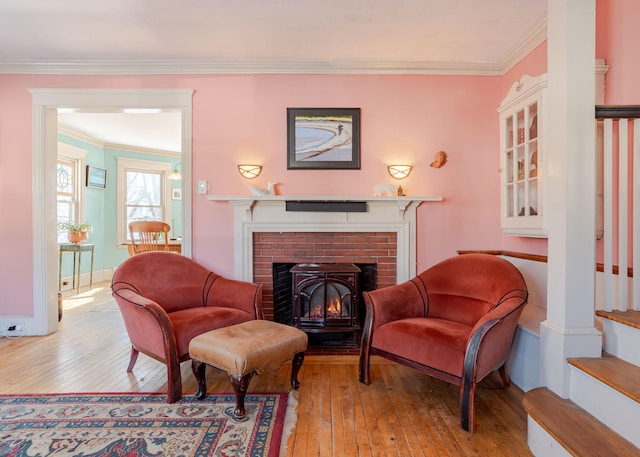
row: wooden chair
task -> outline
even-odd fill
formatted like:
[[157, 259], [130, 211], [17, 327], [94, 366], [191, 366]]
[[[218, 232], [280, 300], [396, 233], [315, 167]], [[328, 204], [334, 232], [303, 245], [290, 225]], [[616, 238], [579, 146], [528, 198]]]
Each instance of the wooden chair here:
[[170, 225], [161, 221], [134, 221], [129, 224], [129, 230], [131, 238], [131, 251], [133, 255], [144, 252], [157, 251], [169, 251], [169, 237]]

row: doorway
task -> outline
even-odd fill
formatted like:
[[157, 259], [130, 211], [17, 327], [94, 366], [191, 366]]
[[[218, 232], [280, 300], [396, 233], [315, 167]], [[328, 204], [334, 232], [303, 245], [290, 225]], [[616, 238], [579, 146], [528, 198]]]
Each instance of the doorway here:
[[[57, 148], [58, 108], [94, 109], [111, 111], [130, 107], [172, 109], [179, 110], [182, 119], [181, 140], [181, 153], [182, 173], [181, 190], [183, 195], [191, 196], [191, 164], [192, 101], [193, 89], [158, 90], [31, 89], [33, 104], [33, 224], [33, 283], [34, 317], [30, 326], [38, 336], [57, 331], [58, 320], [57, 301], [57, 271], [56, 206], [55, 197]], [[184, 198], [182, 204], [183, 238], [183, 255], [191, 257], [191, 198]]]

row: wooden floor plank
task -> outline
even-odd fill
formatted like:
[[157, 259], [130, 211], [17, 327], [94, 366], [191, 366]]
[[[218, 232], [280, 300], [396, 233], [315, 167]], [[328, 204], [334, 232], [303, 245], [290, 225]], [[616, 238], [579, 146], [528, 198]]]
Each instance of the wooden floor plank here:
[[322, 378], [320, 384], [321, 388], [319, 402], [319, 407], [317, 411], [320, 418], [318, 433], [320, 437], [324, 437], [324, 439], [320, 439], [318, 445], [319, 451], [318, 455], [321, 457], [330, 457], [332, 454], [332, 445], [335, 431], [332, 426], [332, 415], [331, 400], [333, 387], [331, 384], [331, 366], [322, 366], [321, 374]]
[[[458, 425], [458, 391], [456, 387], [429, 377], [419, 372], [378, 357], [372, 357], [372, 385], [366, 386], [358, 381], [358, 356], [313, 355], [306, 357], [299, 375], [302, 387], [295, 393], [298, 402], [297, 421], [285, 453], [285, 457], [329, 456], [334, 457], [417, 456], [433, 457], [530, 456], [526, 443], [526, 414], [521, 406], [522, 392], [513, 386], [507, 389], [479, 389], [476, 416], [478, 426], [475, 435], [461, 430]], [[0, 394], [74, 392], [167, 392], [166, 366], [141, 354], [132, 373], [126, 373], [131, 348], [118, 308], [112, 300], [107, 285], [102, 283], [91, 292], [84, 291], [79, 298], [69, 297], [64, 300], [85, 303], [72, 309], [66, 307], [59, 331], [45, 337], [0, 338]], [[274, 373], [264, 373], [252, 379], [248, 392], [280, 392], [289, 390], [290, 362]], [[226, 372], [207, 366], [206, 376], [208, 392], [231, 393], [232, 389]], [[184, 395], [191, 395], [198, 389], [188, 361], [181, 365]]]
[[390, 439], [392, 440], [399, 455], [417, 455], [412, 450], [406, 435], [401, 425], [401, 417], [404, 412], [396, 409], [397, 401], [401, 401], [403, 393], [391, 388], [392, 384], [392, 377], [388, 370], [381, 370], [383, 383], [379, 384], [378, 387], [382, 410], [386, 412], [386, 417], [389, 427], [391, 435]]
[[399, 415], [402, 419], [403, 430], [412, 449], [412, 455], [429, 457], [438, 456], [445, 456], [449, 455], [448, 450], [442, 445], [438, 437], [434, 437], [433, 431], [429, 420], [425, 420], [424, 411], [416, 406], [421, 403], [416, 399], [415, 393], [406, 388], [404, 380], [401, 373], [406, 368], [399, 365], [394, 365], [388, 370], [390, 374], [389, 378], [390, 386], [396, 393], [397, 398], [396, 409]]
[[327, 366], [330, 373], [329, 384], [331, 389], [329, 397], [331, 432], [332, 439], [331, 442], [332, 452], [336, 454], [348, 455], [346, 451], [344, 410], [349, 408], [350, 400], [348, 394], [346, 379], [341, 374], [340, 366], [336, 365]]
[[358, 455], [358, 448], [356, 427], [355, 420], [355, 402], [350, 384], [350, 380], [356, 378], [357, 374], [356, 365], [342, 365], [338, 367], [340, 375], [340, 388], [342, 393], [341, 397], [342, 401], [342, 420], [345, 445], [345, 451], [344, 455]]
[[[311, 387], [309, 397], [305, 398], [309, 406], [307, 411], [306, 420], [308, 424], [308, 430], [307, 439], [304, 448], [303, 455], [310, 456], [315, 456], [319, 455], [319, 448], [321, 443], [320, 438], [320, 413], [321, 409], [322, 379], [322, 366], [317, 364], [311, 366]], [[321, 438], [326, 442], [329, 436], [325, 435]]]
[[[373, 456], [379, 456], [394, 455], [390, 449], [389, 436], [385, 413], [381, 408], [379, 400], [379, 395], [376, 382], [372, 382], [362, 394], [364, 411], [368, 426], [369, 438]], [[371, 367], [372, 376], [376, 379], [381, 379], [380, 367], [375, 365]]]
[[[416, 401], [421, 407], [424, 416], [442, 444], [453, 457], [472, 455], [472, 449], [464, 449], [468, 446], [466, 443], [468, 437], [464, 434], [460, 435], [461, 430], [458, 425], [457, 404], [456, 395], [451, 392], [457, 392], [457, 388], [441, 381], [431, 378], [423, 374], [416, 376], [412, 370], [403, 366], [403, 371], [407, 384], [413, 388]], [[447, 405], [453, 402], [456, 406], [452, 408]]]
[[357, 372], [354, 366], [351, 370], [352, 376], [348, 378], [349, 390], [352, 398], [354, 415], [353, 419], [355, 434], [355, 439], [358, 457], [372, 457], [372, 452], [369, 436], [369, 428], [367, 424], [367, 418], [365, 412], [362, 393], [366, 391], [366, 387], [358, 381], [358, 377], [353, 375]]

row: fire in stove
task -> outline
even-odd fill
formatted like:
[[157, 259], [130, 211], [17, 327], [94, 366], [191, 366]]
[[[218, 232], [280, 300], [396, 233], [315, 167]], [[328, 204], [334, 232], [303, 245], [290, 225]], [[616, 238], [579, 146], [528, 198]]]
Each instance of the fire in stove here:
[[342, 304], [340, 300], [336, 298], [329, 301], [326, 308], [327, 310], [327, 318], [338, 318], [342, 317]]
[[345, 306], [340, 298], [334, 297], [335, 298], [328, 299], [325, 305], [325, 300], [315, 302], [310, 306], [308, 311], [304, 313], [304, 318], [315, 319], [336, 319], [344, 317], [343, 314], [343, 310], [349, 307]]

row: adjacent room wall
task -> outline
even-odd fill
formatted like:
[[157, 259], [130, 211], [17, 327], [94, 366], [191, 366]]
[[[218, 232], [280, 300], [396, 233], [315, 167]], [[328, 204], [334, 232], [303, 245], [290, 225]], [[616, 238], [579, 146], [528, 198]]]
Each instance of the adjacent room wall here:
[[[180, 162], [180, 158], [164, 154], [154, 154], [148, 151], [140, 151], [136, 152], [135, 148], [119, 149], [117, 147], [101, 145], [99, 141], [93, 142], [83, 140], [67, 134], [58, 134], [59, 141], [86, 150], [88, 154], [86, 164], [107, 169], [107, 188], [103, 190], [85, 187], [85, 216], [83, 220], [91, 224], [93, 229], [89, 236], [89, 242], [96, 245], [94, 263], [94, 277], [110, 279], [113, 270], [124, 260], [129, 256], [127, 248], [118, 245], [117, 240], [116, 214], [117, 208], [117, 188], [116, 184], [117, 170], [117, 157], [149, 160], [170, 163], [172, 166]], [[172, 227], [171, 236], [182, 236], [182, 216], [180, 200], [171, 200], [171, 219], [167, 221]], [[62, 278], [71, 277], [72, 257], [68, 255], [64, 259]], [[180, 181], [167, 181], [170, 187], [180, 187]], [[86, 261], [82, 266], [82, 273], [89, 273], [89, 265]]]

